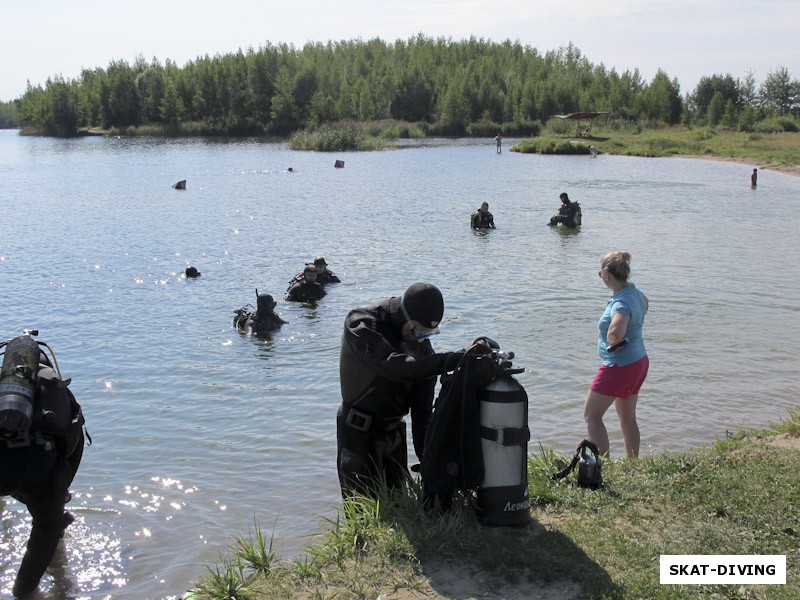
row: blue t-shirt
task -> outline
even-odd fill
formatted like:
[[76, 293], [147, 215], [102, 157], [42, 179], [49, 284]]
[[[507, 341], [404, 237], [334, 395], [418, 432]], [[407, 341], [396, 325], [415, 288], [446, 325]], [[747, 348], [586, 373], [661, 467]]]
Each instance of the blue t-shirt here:
[[[646, 350], [643, 339], [642, 330], [645, 315], [647, 311], [647, 304], [643, 293], [632, 283], [627, 287], [621, 289], [610, 298], [598, 324], [599, 329], [598, 350], [603, 365], [610, 366], [624, 366], [637, 361], [646, 356]], [[607, 352], [607, 334], [613, 315], [618, 313], [628, 315], [629, 321], [625, 335], [628, 339], [627, 345], [621, 350], [614, 352]]]

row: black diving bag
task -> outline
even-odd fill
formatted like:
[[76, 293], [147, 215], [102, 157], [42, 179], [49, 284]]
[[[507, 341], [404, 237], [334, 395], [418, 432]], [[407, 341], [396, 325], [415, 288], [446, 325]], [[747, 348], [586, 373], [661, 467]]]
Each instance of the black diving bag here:
[[603, 486], [602, 469], [600, 455], [598, 447], [590, 440], [584, 439], [579, 445], [571, 462], [562, 470], [552, 476], [550, 480], [557, 481], [567, 477], [577, 466], [578, 472], [576, 481], [579, 487], [591, 489], [597, 489]]

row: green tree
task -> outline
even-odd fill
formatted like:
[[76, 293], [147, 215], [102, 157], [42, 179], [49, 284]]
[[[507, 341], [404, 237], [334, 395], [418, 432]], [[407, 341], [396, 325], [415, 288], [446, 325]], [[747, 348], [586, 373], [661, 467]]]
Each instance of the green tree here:
[[113, 126], [122, 127], [139, 125], [140, 121], [140, 104], [138, 91], [136, 85], [136, 72], [124, 61], [114, 61], [109, 65], [106, 78], [102, 81], [103, 87], [101, 97], [104, 104], [103, 111], [106, 127]]
[[173, 127], [177, 127], [180, 123], [185, 112], [185, 107], [176, 87], [173, 81], [167, 80], [165, 84], [163, 98], [161, 103], [159, 116], [163, 122]]
[[281, 67], [275, 82], [275, 92], [271, 100], [271, 118], [275, 123], [279, 130], [285, 130], [294, 124], [298, 116], [298, 112], [293, 92], [294, 84], [291, 76], [287, 67]]
[[679, 85], [677, 79], [670, 80], [666, 73], [659, 69], [652, 82], [638, 94], [635, 104], [639, 117], [669, 124], [679, 123], [682, 109], [682, 102]]
[[792, 81], [788, 70], [784, 67], [778, 67], [775, 71], [771, 71], [761, 85], [759, 91], [761, 102], [764, 107], [775, 111], [781, 115], [785, 115], [796, 110], [800, 101], [800, 83], [796, 80]]
[[16, 116], [16, 111], [14, 102], [0, 102], [0, 129], [9, 129], [18, 127], [19, 123]]
[[738, 122], [738, 113], [734, 104], [732, 100], [726, 100], [721, 121], [727, 127], [733, 129], [737, 128]]
[[740, 131], [746, 132], [750, 132], [754, 131], [756, 119], [756, 110], [752, 105], [748, 104], [743, 108], [738, 125]]
[[713, 127], [718, 126], [722, 119], [724, 106], [724, 98], [721, 92], [717, 91], [714, 94], [707, 108], [707, 123]]
[[692, 109], [698, 116], [707, 117], [709, 106], [715, 94], [719, 93], [722, 97], [722, 105], [729, 100], [733, 102], [737, 109], [740, 109], [743, 105], [741, 97], [741, 91], [740, 84], [729, 74], [724, 75], [714, 74], [715, 75], [701, 77], [693, 93], [689, 97], [689, 101]]

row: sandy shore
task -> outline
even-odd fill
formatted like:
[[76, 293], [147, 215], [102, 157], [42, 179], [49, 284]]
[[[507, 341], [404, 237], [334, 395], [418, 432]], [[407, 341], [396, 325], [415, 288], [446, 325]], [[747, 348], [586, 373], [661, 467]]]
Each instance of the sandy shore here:
[[679, 155], [679, 157], [703, 160], [707, 160], [728, 162], [732, 162], [749, 165], [759, 169], [759, 171], [764, 170], [771, 170], [796, 176], [800, 176], [800, 165], [787, 165], [768, 162], [754, 162], [747, 159], [731, 157], [718, 157], [699, 155]]

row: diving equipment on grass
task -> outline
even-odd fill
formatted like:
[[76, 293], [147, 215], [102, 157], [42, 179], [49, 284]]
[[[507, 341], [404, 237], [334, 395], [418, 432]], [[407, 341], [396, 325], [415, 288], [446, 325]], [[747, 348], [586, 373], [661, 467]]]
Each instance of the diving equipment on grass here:
[[513, 353], [502, 352], [497, 343], [487, 337], [477, 338], [466, 351], [454, 373], [444, 379], [426, 437], [425, 452], [420, 466], [425, 504], [430, 507], [449, 508], [454, 494], [458, 492], [468, 501], [474, 501], [479, 517], [484, 524], [491, 526], [526, 526], [530, 521], [527, 469], [527, 443], [530, 437], [528, 425], [528, 400], [526, 392], [513, 375], [524, 370], [512, 368]]
[[560, 471], [552, 476], [551, 480], [557, 481], [564, 478], [577, 467], [578, 469], [577, 482], [578, 486], [591, 489], [598, 489], [603, 486], [602, 470], [601, 459], [598, 447], [590, 440], [584, 439], [579, 445], [573, 458], [570, 464]]

